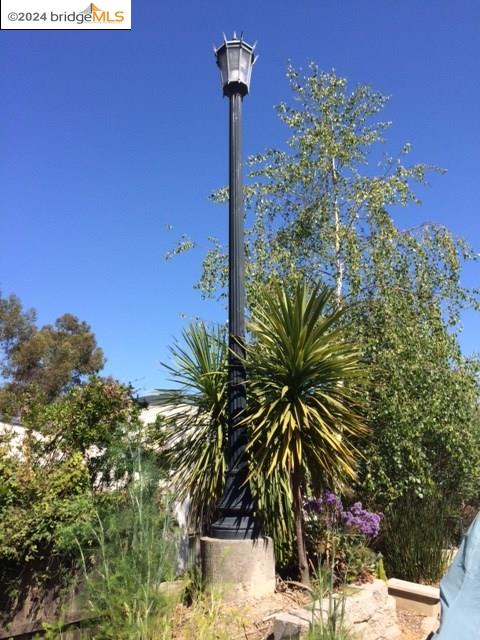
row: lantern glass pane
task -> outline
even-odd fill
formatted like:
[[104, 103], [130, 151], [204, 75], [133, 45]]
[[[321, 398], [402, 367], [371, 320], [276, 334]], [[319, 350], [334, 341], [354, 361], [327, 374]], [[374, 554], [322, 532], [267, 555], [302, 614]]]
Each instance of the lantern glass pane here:
[[237, 45], [234, 46], [229, 48], [228, 52], [229, 56], [229, 82], [239, 82], [240, 52], [240, 47]]
[[248, 85], [248, 74], [250, 63], [251, 57], [251, 53], [246, 50], [242, 48], [240, 56], [239, 75], [239, 81], [247, 85]]
[[228, 82], [228, 77], [227, 56], [227, 52], [224, 48], [223, 50], [219, 52], [218, 58], [218, 62], [221, 74], [222, 86]]

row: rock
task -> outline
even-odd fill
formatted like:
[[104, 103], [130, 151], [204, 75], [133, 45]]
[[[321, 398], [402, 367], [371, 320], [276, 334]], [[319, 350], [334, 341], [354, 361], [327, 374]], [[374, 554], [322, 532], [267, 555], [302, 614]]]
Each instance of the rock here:
[[[274, 622], [273, 629], [274, 640], [297, 640], [302, 632], [303, 631], [308, 631], [310, 624], [309, 620], [306, 620], [305, 617], [300, 617], [290, 613], [281, 612], [274, 615], [273, 618]], [[303, 610], [302, 609], [302, 613], [308, 613]]]
[[159, 592], [171, 597], [171, 598], [176, 600], [180, 600], [185, 590], [185, 581], [179, 580], [174, 581], [165, 581], [158, 584], [157, 588]]
[[[354, 636], [366, 640], [399, 640], [401, 631], [397, 621], [395, 599], [388, 595], [387, 585], [382, 580], [375, 580], [374, 582], [353, 588], [353, 593], [346, 596], [345, 607], [344, 623]], [[305, 609], [291, 609], [288, 613], [282, 612], [274, 614], [269, 617], [274, 620], [274, 640], [296, 639], [301, 637], [302, 632], [308, 630], [312, 620], [312, 611]], [[322, 611], [323, 619], [327, 617], [328, 601], [315, 602], [315, 617], [318, 619]]]
[[360, 586], [357, 592], [347, 597], [345, 605], [345, 625], [354, 633], [361, 633], [362, 640], [397, 640], [401, 635], [401, 631], [398, 625], [396, 613], [395, 599], [388, 595], [388, 589], [386, 583], [380, 580]]
[[392, 626], [385, 630], [383, 636], [384, 640], [399, 640], [400, 637], [401, 639], [401, 631], [397, 624], [396, 626]]

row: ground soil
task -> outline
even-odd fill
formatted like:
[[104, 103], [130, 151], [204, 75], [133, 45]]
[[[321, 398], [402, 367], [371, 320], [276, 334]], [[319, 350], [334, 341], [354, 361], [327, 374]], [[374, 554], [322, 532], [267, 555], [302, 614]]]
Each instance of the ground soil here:
[[273, 638], [272, 631], [273, 623], [266, 618], [274, 613], [304, 606], [312, 601], [310, 595], [301, 590], [294, 589], [281, 592], [277, 592], [268, 597], [248, 601], [239, 605], [222, 603], [220, 599], [212, 598], [192, 607], [179, 607], [176, 614], [174, 640], [209, 640], [213, 638], [220, 640], [269, 640]]
[[404, 611], [397, 612], [398, 619], [402, 632], [401, 640], [425, 640], [426, 636], [425, 632], [422, 629], [422, 622], [425, 618], [423, 616]]

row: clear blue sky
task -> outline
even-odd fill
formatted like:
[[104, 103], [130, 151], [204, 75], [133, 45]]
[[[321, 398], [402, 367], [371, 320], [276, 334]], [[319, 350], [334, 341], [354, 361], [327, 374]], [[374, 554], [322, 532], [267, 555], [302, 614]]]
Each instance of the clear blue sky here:
[[[1, 102], [0, 287], [4, 294], [16, 293], [27, 307], [36, 307], [41, 325], [68, 311], [90, 323], [108, 360], [105, 372], [137, 386], [143, 392], [165, 384], [159, 361], [167, 358], [167, 346], [183, 327], [182, 314], [216, 320], [224, 318], [221, 304], [203, 301], [192, 285], [198, 277], [207, 234], [225, 238], [227, 211], [207, 201], [210, 191], [227, 181], [227, 101], [222, 99], [211, 43], [219, 43], [223, 32], [243, 31], [248, 42], [258, 40], [259, 59], [244, 110], [245, 154], [282, 144], [286, 134], [273, 112], [273, 105], [289, 97], [284, 71], [289, 58], [298, 67], [313, 58], [325, 71], [333, 68], [356, 84], [366, 82], [392, 97], [386, 116], [395, 123], [389, 134], [389, 149], [395, 151], [406, 141], [414, 143], [414, 159], [438, 164], [448, 169], [446, 177], [433, 177], [431, 189], [422, 194], [423, 207], [407, 214], [408, 223], [429, 220], [445, 223], [480, 250], [479, 106], [480, 6], [477, 0], [328, 0], [216, 2], [133, 0], [133, 31], [1, 31]], [[201, 241], [199, 249], [167, 263], [163, 256], [183, 232]], [[479, 351], [478, 316], [465, 315], [464, 351]], [[465, 272], [464, 284], [480, 285], [479, 265]]]

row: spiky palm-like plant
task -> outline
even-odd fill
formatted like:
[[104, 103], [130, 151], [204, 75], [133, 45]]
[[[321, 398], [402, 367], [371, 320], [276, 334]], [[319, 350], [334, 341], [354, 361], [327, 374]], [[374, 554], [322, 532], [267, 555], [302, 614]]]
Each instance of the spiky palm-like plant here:
[[167, 421], [166, 454], [168, 463], [174, 472], [179, 499], [190, 498], [189, 519], [197, 528], [209, 522], [221, 493], [227, 465], [226, 395], [227, 375], [227, 349], [224, 329], [218, 328], [211, 333], [203, 323], [191, 324], [183, 333], [183, 346], [178, 342], [170, 349], [173, 359], [173, 365], [165, 365], [176, 388], [162, 391], [166, 404], [169, 409]]
[[353, 441], [367, 432], [359, 412], [358, 398], [354, 384], [361, 372], [360, 357], [357, 348], [347, 341], [343, 329], [338, 322], [344, 310], [328, 311], [332, 290], [318, 286], [311, 289], [299, 283], [292, 292], [278, 286], [265, 298], [250, 327], [254, 343], [248, 349], [248, 387], [249, 411], [245, 419], [251, 427], [249, 450], [254, 453], [255, 465], [252, 475], [258, 474], [267, 478], [276, 473], [287, 473], [291, 484], [300, 576], [303, 582], [310, 581], [304, 542], [302, 504], [302, 485], [307, 471], [315, 488], [331, 484], [339, 479], [354, 479], [358, 453]]
[[[165, 422], [166, 434], [161, 435], [167, 462], [173, 471], [178, 498], [190, 498], [189, 521], [198, 531], [207, 528], [222, 495], [227, 464], [227, 390], [228, 378], [226, 333], [222, 327], [210, 331], [204, 324], [192, 324], [184, 330], [181, 343], [177, 341], [170, 350], [173, 357], [173, 363], [166, 366], [175, 385], [175, 389], [163, 390], [162, 394], [168, 410]], [[268, 479], [261, 473], [257, 473], [254, 455], [248, 460], [253, 473], [251, 486], [260, 519], [265, 533], [274, 539], [277, 558], [281, 560], [289, 554], [289, 546], [293, 541], [292, 499], [288, 477], [284, 472], [273, 472]]]

